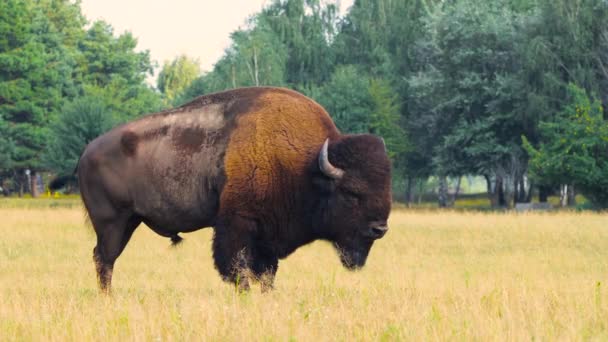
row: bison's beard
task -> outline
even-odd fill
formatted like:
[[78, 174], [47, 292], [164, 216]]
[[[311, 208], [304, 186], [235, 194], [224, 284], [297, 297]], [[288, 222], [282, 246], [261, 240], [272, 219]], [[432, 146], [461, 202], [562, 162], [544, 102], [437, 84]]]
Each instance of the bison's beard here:
[[344, 267], [351, 271], [357, 270], [361, 268], [365, 265], [367, 257], [371, 248], [373, 241], [369, 240], [364, 240], [356, 241], [357, 240], [344, 243], [335, 242], [334, 245], [339, 255], [341, 261]]

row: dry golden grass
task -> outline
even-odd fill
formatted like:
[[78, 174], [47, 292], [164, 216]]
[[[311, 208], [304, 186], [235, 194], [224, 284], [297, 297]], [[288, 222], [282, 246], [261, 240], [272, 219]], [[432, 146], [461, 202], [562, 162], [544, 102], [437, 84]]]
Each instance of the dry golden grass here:
[[222, 282], [214, 269], [210, 252], [211, 230], [186, 235], [183, 246], [171, 248], [168, 240], [157, 236], [145, 227], [139, 228], [115, 268], [113, 297], [98, 295], [91, 256], [95, 238], [92, 229], [84, 226], [81, 208], [0, 208], [0, 340], [170, 340], [206, 340], [213, 341], [258, 340], [348, 341], [355, 340], [608, 340], [608, 230], [606, 214], [581, 213], [513, 214], [416, 211], [395, 211], [391, 218], [391, 232], [373, 247], [366, 269], [353, 273], [343, 270], [335, 253], [328, 244], [320, 242], [302, 248], [280, 264], [275, 291], [262, 295], [257, 288], [245, 295], [236, 294], [231, 286]]

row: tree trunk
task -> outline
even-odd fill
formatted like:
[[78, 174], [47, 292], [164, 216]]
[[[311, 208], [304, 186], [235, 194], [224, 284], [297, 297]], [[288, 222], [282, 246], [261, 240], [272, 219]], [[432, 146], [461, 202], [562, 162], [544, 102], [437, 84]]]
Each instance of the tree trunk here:
[[550, 188], [546, 186], [540, 186], [538, 187], [539, 193], [539, 202], [544, 203], [545, 203], [548, 201], [548, 197], [550, 192]]
[[37, 173], [34, 171], [33, 170], [30, 176], [30, 193], [33, 199], [39, 196], [38, 188]]
[[451, 202], [452, 206], [454, 205], [457, 198], [458, 197], [461, 185], [461, 182], [462, 176], [459, 176], [457, 182], [456, 186]]
[[486, 179], [487, 190], [487, 194], [490, 201], [492, 207], [496, 207], [497, 204], [495, 195], [494, 194], [495, 191], [492, 188], [492, 183], [491, 179], [489, 175], [484, 175], [485, 181]]
[[533, 192], [534, 184], [531, 182], [530, 181], [529, 188], [529, 189], [526, 195], [525, 200], [526, 203], [531, 203], [532, 201]]
[[519, 199], [519, 176], [518, 178], [515, 174], [513, 177], [513, 185], [512, 202], [512, 206], [514, 209]]
[[569, 185], [567, 195], [567, 204], [569, 207], [573, 207], [576, 206], [576, 194], [575, 189], [573, 185]]
[[259, 86], [259, 76], [258, 66], [257, 51], [255, 45], [253, 47], [254, 71], [255, 83], [256, 86]]
[[413, 185], [413, 181], [412, 177], [408, 177], [407, 180], [405, 196], [405, 199], [407, 207], [411, 207], [411, 204], [413, 196], [412, 189]]
[[448, 189], [447, 180], [446, 176], [440, 176], [439, 179], [438, 200], [438, 204], [440, 208], [446, 208], [448, 205]]
[[522, 202], [527, 203], [530, 201], [527, 201], [527, 195], [526, 191], [525, 180], [523, 175], [522, 174], [519, 178], [519, 187], [518, 202]]
[[503, 182], [503, 178], [502, 177], [497, 175], [496, 178], [495, 190], [496, 198], [496, 202], [499, 208], [500, 207], [505, 207], [507, 204], [505, 197]]
[[573, 186], [568, 184], [563, 184], [565, 185], [560, 185], [560, 203], [561, 207], [565, 207], [572, 206], [576, 205], [575, 196], [575, 192]]

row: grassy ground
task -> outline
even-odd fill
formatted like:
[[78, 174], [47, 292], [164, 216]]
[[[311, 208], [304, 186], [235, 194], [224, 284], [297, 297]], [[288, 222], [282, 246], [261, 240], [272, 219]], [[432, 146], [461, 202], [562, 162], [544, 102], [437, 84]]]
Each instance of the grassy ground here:
[[55, 197], [45, 195], [34, 199], [27, 197], [20, 198], [18, 197], [0, 197], [0, 209], [37, 209], [60, 208], [81, 208], [81, 201], [79, 196], [75, 195], [63, 195]]
[[280, 264], [275, 291], [262, 295], [257, 288], [245, 295], [236, 294], [231, 286], [222, 282], [213, 267], [210, 250], [211, 230], [205, 230], [186, 235], [183, 246], [171, 248], [168, 240], [157, 236], [145, 227], [140, 227], [115, 267], [113, 297], [98, 295], [91, 256], [95, 238], [92, 229], [84, 226], [81, 208], [38, 206], [34, 209], [4, 202], [0, 206], [0, 340], [213, 340], [305, 340], [382, 340], [608, 340], [608, 228], [606, 214], [572, 212], [532, 214], [417, 211], [397, 210], [391, 217], [391, 231], [373, 247], [367, 267], [355, 274], [343, 270], [335, 253], [328, 244], [319, 242], [302, 248]]

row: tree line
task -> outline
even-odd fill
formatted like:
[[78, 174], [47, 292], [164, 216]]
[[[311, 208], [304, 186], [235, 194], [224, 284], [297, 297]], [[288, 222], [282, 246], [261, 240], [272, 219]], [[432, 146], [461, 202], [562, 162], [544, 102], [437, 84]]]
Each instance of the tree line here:
[[507, 206], [528, 201], [537, 193], [541, 201], [561, 187], [582, 193], [598, 207], [608, 207], [608, 127], [604, 110], [608, 99], [608, 2], [601, 0], [357, 0], [343, 17], [335, 2], [316, 0], [275, 0], [231, 34], [231, 44], [210, 72], [201, 73], [196, 60], [183, 56], [162, 65], [155, 90], [145, 85], [145, 78], [154, 68], [147, 52], [135, 52], [136, 40], [128, 32], [117, 37], [109, 24], [100, 21], [87, 26], [77, 3], [55, 0], [7, 1], [0, 5], [0, 169], [6, 175], [18, 175], [25, 169], [65, 173], [73, 168], [84, 145], [96, 135], [114, 125], [144, 113], [181, 104], [201, 94], [237, 87], [262, 85], [285, 86], [302, 92], [324, 105], [342, 132], [377, 134], [384, 137], [394, 167], [395, 183], [407, 202], [430, 177], [438, 182], [439, 205], [449, 206], [448, 180], [468, 175], [484, 176], [493, 206]]

